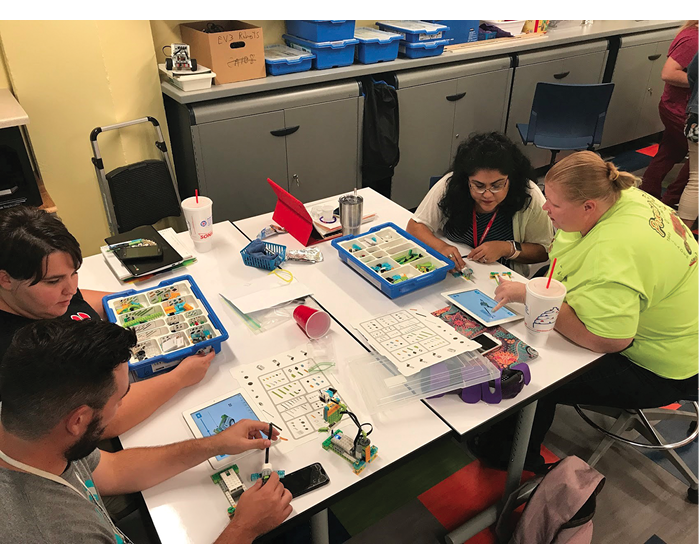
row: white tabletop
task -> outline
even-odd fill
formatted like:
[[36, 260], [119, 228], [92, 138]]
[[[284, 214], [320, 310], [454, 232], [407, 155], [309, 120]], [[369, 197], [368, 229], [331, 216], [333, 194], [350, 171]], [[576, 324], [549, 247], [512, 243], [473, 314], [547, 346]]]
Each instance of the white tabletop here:
[[[120, 437], [124, 447], [154, 446], [189, 439], [191, 434], [182, 416], [183, 411], [231, 391], [237, 387], [229, 369], [305, 345], [308, 340], [293, 320], [262, 334], [253, 334], [219, 297], [219, 291], [233, 282], [250, 280], [267, 272], [243, 265], [239, 252], [248, 242], [232, 224], [226, 222], [214, 225], [213, 251], [197, 255], [198, 262], [188, 267], [164, 274], [135, 286], [139, 290], [153, 286], [166, 279], [186, 274], [193, 277], [230, 335], [202, 382], [179, 393], [144, 422]], [[423, 404], [418, 402], [400, 409], [368, 417], [361, 399], [347, 382], [341, 366], [345, 359], [365, 354], [365, 350], [334, 321], [331, 332], [339, 359], [337, 379], [341, 394], [361, 420], [373, 423], [372, 443], [379, 447], [378, 456], [359, 477], [354, 474], [346, 461], [321, 448], [322, 434], [316, 442], [305, 443], [285, 455], [271, 451], [273, 467], [291, 472], [314, 462], [322, 462], [332, 483], [293, 500], [294, 515], [315, 507], [356, 483], [380, 473], [381, 469], [448, 433], [450, 429]], [[216, 471], [207, 462], [142, 493], [162, 542], [211, 544], [228, 523], [226, 501], [220, 489], [209, 478]], [[80, 272], [80, 288], [122, 292], [132, 287], [120, 283], [108, 269], [101, 255], [86, 258]], [[237, 462], [245, 479], [262, 467], [263, 452], [253, 452]], [[315, 289], [313, 278], [299, 271], [300, 280]], [[188, 233], [179, 235], [188, 248], [193, 246]]]
[[[420, 305], [425, 311], [433, 311], [449, 305], [439, 294], [472, 283], [448, 274], [446, 280], [391, 300], [338, 258], [336, 249], [326, 242], [316, 246], [323, 250], [324, 262], [312, 265], [288, 262], [283, 265], [314, 288], [314, 298], [337, 320], [351, 330], [353, 323], [404, 308], [411, 308]], [[544, 347], [535, 347], [541, 356], [529, 364], [533, 381], [514, 399], [506, 400], [495, 406], [483, 402], [465, 405], [457, 395], [448, 395], [425, 402], [459, 434], [464, 434], [494, 417], [541, 394], [543, 390], [572, 375], [597, 359], [599, 355], [575, 345], [554, 331]], [[377, 212], [376, 220], [362, 224], [362, 233], [382, 223], [391, 222], [404, 229], [412, 216], [410, 212], [371, 189], [365, 188], [358, 192], [364, 199], [364, 213]], [[496, 286], [495, 281], [490, 279], [490, 272], [509, 270], [499, 263], [484, 265], [476, 262], [466, 261], [474, 272], [475, 284], [484, 292], [492, 295]], [[272, 221], [272, 214], [268, 213], [235, 222], [236, 226], [252, 239]], [[289, 234], [273, 236], [269, 241], [294, 249], [304, 247]], [[511, 332], [526, 341], [524, 321], [505, 325]], [[471, 249], [463, 244], [455, 244], [465, 256]], [[523, 314], [523, 305], [513, 305], [514, 309]], [[512, 280], [527, 280], [512, 272]], [[309, 210], [316, 202], [305, 205]], [[337, 202], [337, 198], [327, 199]]]

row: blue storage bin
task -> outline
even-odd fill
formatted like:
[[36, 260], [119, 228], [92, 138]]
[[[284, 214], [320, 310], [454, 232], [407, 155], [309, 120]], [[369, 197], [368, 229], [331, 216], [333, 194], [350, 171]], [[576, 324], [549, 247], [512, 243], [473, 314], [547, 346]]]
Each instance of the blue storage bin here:
[[310, 70], [315, 55], [283, 45], [269, 45], [264, 48], [265, 54], [265, 60], [267, 71], [270, 75], [280, 75]]
[[274, 260], [266, 260], [257, 258], [247, 253], [247, 250], [254, 241], [253, 241], [240, 251], [243, 261], [245, 265], [268, 270], [273, 270], [285, 260], [286, 246], [265, 242], [265, 249], [270, 252], [278, 254]]
[[[374, 227], [364, 234], [345, 236], [332, 241], [332, 246], [336, 248], [340, 259], [387, 296], [391, 298], [396, 298], [416, 290], [442, 281], [455, 266], [453, 262], [391, 222]], [[400, 264], [395, 260], [416, 249], [423, 256], [408, 264]], [[375, 246], [380, 252], [386, 252], [385, 256], [374, 259], [373, 254], [367, 250]], [[432, 271], [422, 272], [418, 268], [428, 262], [436, 266]], [[370, 267], [385, 264], [393, 267], [383, 272], [377, 272]], [[407, 276], [408, 279], [394, 283], [387, 280], [394, 276]]]
[[[109, 304], [112, 300], [125, 298], [138, 301], [144, 311], [151, 308], [162, 313], [162, 316], [133, 326], [139, 336], [138, 346], [149, 344], [157, 346], [157, 354], [140, 360], [135, 360], [135, 355], [128, 363], [129, 369], [140, 378], [146, 378], [172, 369], [183, 359], [209, 347], [217, 353], [221, 351], [221, 344], [230, 337], [194, 280], [191, 276], [185, 275], [160, 282], [156, 287], [140, 290], [133, 289], [108, 295], [103, 298], [103, 306], [108, 320], [121, 326], [126, 326], [126, 321], [133, 313], [128, 311], [119, 316], [115, 309], [117, 303]], [[177, 325], [167, 323], [169, 317], [165, 310], [171, 300], [194, 300], [198, 307], [188, 311], [183, 309], [175, 315], [180, 317]], [[177, 288], [182, 290], [182, 283], [190, 291], [177, 297], [151, 303], [148, 293], [178, 284]], [[161, 349], [160, 339], [177, 335], [183, 335], [186, 343], [184, 347], [165, 353]], [[193, 343], [191, 339], [198, 331], [203, 331], [197, 337], [204, 338]], [[207, 329], [213, 337], [205, 340], [203, 333]], [[196, 322], [199, 324], [190, 326], [190, 322]], [[216, 331], [215, 337], [211, 328]], [[144, 348], [146, 354], [148, 348]]]
[[444, 46], [448, 44], [449, 40], [445, 39], [428, 42], [408, 43], [402, 40], [399, 47], [399, 52], [409, 58], [414, 59], [442, 55], [444, 48]]
[[317, 42], [336, 41], [350, 39], [354, 38], [355, 20], [286, 20], [286, 29], [287, 33], [310, 41]]
[[380, 30], [399, 33], [403, 36], [403, 40], [409, 43], [415, 43], [436, 40], [444, 38], [444, 33], [449, 30], [449, 26], [422, 21], [399, 20], [397, 21], [385, 21], [376, 23]]
[[360, 42], [357, 44], [355, 57], [360, 63], [367, 64], [396, 60], [398, 53], [398, 49], [401, 38], [400, 34], [387, 32], [367, 27], [356, 28], [354, 37]]
[[337, 41], [329, 41], [317, 43], [287, 34], [283, 34], [283, 38], [290, 47], [315, 54], [316, 58], [312, 61], [314, 69], [324, 69], [351, 65], [354, 60], [354, 53], [355, 45], [360, 42], [355, 38]]
[[431, 22], [444, 25], [449, 27], [449, 30], [444, 33], [443, 38], [451, 40], [450, 45], [478, 41], [478, 36], [480, 20], [436, 20]]

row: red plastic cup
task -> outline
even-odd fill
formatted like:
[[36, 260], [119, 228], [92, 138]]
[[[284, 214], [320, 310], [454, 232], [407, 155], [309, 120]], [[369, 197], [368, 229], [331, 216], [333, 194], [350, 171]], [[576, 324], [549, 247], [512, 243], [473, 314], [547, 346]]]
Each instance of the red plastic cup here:
[[323, 311], [315, 309], [305, 305], [299, 305], [293, 312], [293, 316], [299, 326], [310, 339], [318, 339], [324, 336], [329, 330], [331, 322], [330, 315]]

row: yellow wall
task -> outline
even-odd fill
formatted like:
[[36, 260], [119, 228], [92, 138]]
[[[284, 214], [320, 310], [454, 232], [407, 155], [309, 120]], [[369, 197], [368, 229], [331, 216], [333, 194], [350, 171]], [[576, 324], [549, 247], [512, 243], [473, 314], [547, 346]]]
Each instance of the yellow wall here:
[[[165, 117], [149, 21], [0, 21], [0, 37], [4, 49], [6, 70], [11, 76], [14, 93], [30, 117], [29, 132], [44, 183], [57, 206], [59, 215], [79, 241], [86, 256], [97, 252], [109, 233], [96, 175], [90, 160], [92, 156], [89, 135], [92, 128], [152, 115], [165, 125]], [[150, 123], [100, 135], [98, 140], [107, 171], [121, 165], [160, 156], [154, 145], [154, 133]], [[58, 43], [62, 62], [47, 62], [47, 43]]]
[[11, 88], [11, 85], [7, 71], [4, 55], [2, 54], [1, 39], [0, 41], [0, 88]]

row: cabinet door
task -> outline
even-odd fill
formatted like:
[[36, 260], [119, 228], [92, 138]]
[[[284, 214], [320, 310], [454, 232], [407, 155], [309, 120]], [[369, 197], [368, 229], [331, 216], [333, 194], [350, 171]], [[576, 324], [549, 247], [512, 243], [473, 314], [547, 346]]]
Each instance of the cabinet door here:
[[[541, 82], [575, 84], [593, 84], [602, 82], [606, 50], [592, 53], [523, 66], [516, 67], [510, 109], [507, 126], [507, 135], [520, 146], [523, 151], [529, 158], [535, 168], [547, 165], [550, 160], [550, 151], [536, 148], [532, 145], [524, 146], [516, 127], [516, 123], [528, 123], [537, 83]], [[557, 157], [561, 158], [566, 153], [562, 153]]]
[[464, 97], [455, 102], [455, 110], [453, 134], [451, 153], [451, 160], [455, 157], [459, 144], [475, 132], [503, 131], [505, 126], [511, 79], [511, 69], [506, 69], [461, 78], [457, 79], [457, 97], [464, 93]]
[[287, 129], [298, 126], [298, 130], [286, 137], [289, 191], [301, 201], [307, 202], [350, 191], [354, 188], [357, 179], [358, 157], [358, 97], [300, 107], [285, 109], [285, 122]]
[[287, 178], [285, 138], [272, 136], [271, 131], [284, 129], [284, 114], [280, 111], [267, 113], [202, 124], [192, 128], [195, 135], [195, 151], [197, 158], [197, 169], [202, 193], [213, 199], [213, 215], [215, 221], [229, 220], [233, 221], [273, 211], [276, 201], [276, 196], [266, 181], [268, 177], [285, 187]]
[[652, 62], [650, 74], [647, 84], [643, 87], [644, 95], [643, 102], [639, 110], [637, 127], [634, 138], [638, 138], [656, 133], [665, 130], [659, 116], [658, 106], [663, 93], [665, 84], [662, 80], [661, 75], [662, 69], [667, 59], [667, 53], [671, 44], [671, 40], [656, 43], [653, 57], [657, 59]]
[[446, 98], [455, 95], [457, 90], [456, 80], [448, 80], [435, 83], [420, 85], [398, 90], [400, 125], [400, 160], [395, 170], [392, 182], [391, 200], [408, 209], [416, 208], [428, 191], [430, 177], [443, 175], [449, 168], [453, 134], [454, 118], [454, 103]]
[[638, 137], [639, 113], [642, 107], [646, 94], [651, 71], [660, 59], [655, 60], [656, 44], [650, 43], [631, 47], [620, 47], [616, 61], [612, 81], [615, 85], [604, 127], [602, 147], [608, 147], [632, 140]]

